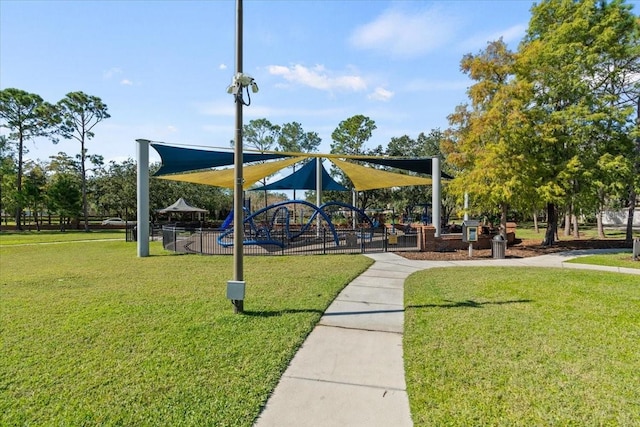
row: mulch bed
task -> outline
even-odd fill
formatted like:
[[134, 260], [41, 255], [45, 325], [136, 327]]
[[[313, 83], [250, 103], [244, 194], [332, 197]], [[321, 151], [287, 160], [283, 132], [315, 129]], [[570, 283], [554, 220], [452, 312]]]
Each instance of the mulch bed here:
[[[585, 239], [563, 240], [557, 241], [553, 246], [543, 246], [540, 240], [524, 240], [516, 239], [515, 244], [508, 245], [505, 254], [506, 258], [523, 258], [573, 250], [588, 249], [632, 248], [632, 243], [625, 242], [624, 240], [602, 239]], [[446, 252], [397, 252], [397, 254], [412, 260], [438, 260], [442, 261], [451, 260], [467, 260], [474, 259], [479, 260], [492, 258], [491, 249], [473, 249], [473, 256], [469, 258], [468, 250], [461, 250]]]

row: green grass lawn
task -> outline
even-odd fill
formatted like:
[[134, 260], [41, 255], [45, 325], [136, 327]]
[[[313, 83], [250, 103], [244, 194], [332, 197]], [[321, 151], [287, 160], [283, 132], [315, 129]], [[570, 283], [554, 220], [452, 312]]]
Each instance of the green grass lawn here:
[[[539, 226], [539, 232], [536, 233], [531, 223], [526, 223], [524, 224], [518, 224], [516, 230], [516, 238], [521, 239], [530, 239], [543, 241], [545, 236], [546, 226], [544, 223]], [[579, 229], [581, 239], [599, 239], [598, 235], [597, 228], [593, 226], [581, 226]], [[604, 230], [606, 240], [607, 239], [624, 240], [626, 236], [626, 230], [622, 229], [612, 229], [608, 228]], [[559, 227], [558, 230], [558, 240], [562, 241], [569, 240], [574, 240], [574, 236], [563, 236], [564, 229]], [[640, 230], [634, 230], [633, 237], [640, 237]]]
[[592, 271], [521, 268], [467, 268], [428, 270], [413, 274], [406, 282], [405, 295], [406, 310], [404, 343], [406, 378], [413, 419], [416, 426], [523, 425], [638, 425], [640, 413], [640, 283], [637, 276]]
[[14, 238], [3, 234], [0, 249], [0, 334], [2, 341], [0, 353], [0, 425], [215, 426], [250, 426], [296, 351], [334, 297], [351, 280], [368, 267], [373, 261], [360, 255], [302, 257], [245, 257], [246, 302], [244, 315], [233, 314], [233, 307], [226, 298], [226, 281], [233, 277], [233, 257], [182, 256], [165, 253], [158, 242], [151, 242], [151, 257], [136, 258], [136, 244], [114, 241], [35, 245], [5, 244]]
[[565, 261], [570, 263], [595, 265], [619, 267], [640, 269], [640, 261], [635, 261], [633, 260], [631, 251], [625, 251], [625, 252], [610, 254], [603, 254], [584, 256]]
[[12, 231], [4, 231], [0, 232], [0, 246], [42, 243], [55, 243], [76, 241], [114, 239], [125, 239], [125, 229], [121, 230], [94, 230], [87, 232], [75, 230], [63, 232], [50, 230], [36, 231], [22, 231], [18, 232]]

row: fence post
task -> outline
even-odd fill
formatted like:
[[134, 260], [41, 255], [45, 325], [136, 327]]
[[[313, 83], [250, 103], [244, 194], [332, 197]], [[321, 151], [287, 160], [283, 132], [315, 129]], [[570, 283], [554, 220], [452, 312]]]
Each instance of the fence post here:
[[386, 226], [383, 229], [383, 250], [384, 252], [388, 252], [388, 232]]
[[322, 235], [322, 241], [323, 255], [326, 255], [326, 230], [323, 230]]

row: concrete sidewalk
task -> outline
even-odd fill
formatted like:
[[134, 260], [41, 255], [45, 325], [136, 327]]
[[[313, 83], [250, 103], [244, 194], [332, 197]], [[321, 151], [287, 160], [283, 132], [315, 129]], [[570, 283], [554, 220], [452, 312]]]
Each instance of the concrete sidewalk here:
[[598, 269], [640, 275], [640, 270], [564, 263], [569, 259], [599, 251], [574, 251], [523, 259], [453, 261], [413, 261], [391, 253], [368, 254], [376, 263], [345, 287], [329, 307], [318, 324], [295, 355], [255, 424], [256, 427], [321, 426], [339, 427], [412, 426], [404, 373], [402, 341], [404, 314], [403, 292], [405, 279], [413, 272], [431, 268], [451, 266], [521, 266]]

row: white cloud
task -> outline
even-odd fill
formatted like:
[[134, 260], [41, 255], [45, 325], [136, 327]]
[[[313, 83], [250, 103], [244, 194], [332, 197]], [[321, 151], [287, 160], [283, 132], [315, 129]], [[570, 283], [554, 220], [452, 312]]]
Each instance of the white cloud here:
[[388, 90], [381, 87], [377, 87], [368, 97], [369, 99], [381, 101], [387, 101], [391, 99], [394, 95], [394, 92]]
[[113, 67], [103, 72], [103, 78], [108, 80], [118, 75], [122, 74], [122, 69], [118, 67]]
[[169, 133], [174, 133], [178, 131], [177, 127], [176, 127], [172, 125], [168, 125], [167, 128], [166, 128]]
[[123, 85], [128, 86], [132, 86], [133, 84], [134, 83], [130, 80], [128, 79], [125, 79], [121, 80], [120, 84]]
[[223, 63], [224, 64], [220, 64], [218, 67], [219, 70], [225, 70], [227, 69], [227, 65]]
[[443, 15], [435, 7], [415, 12], [407, 12], [394, 9], [387, 10], [375, 20], [356, 29], [350, 38], [350, 42], [355, 48], [379, 51], [395, 57], [413, 57], [425, 54], [447, 44], [454, 35], [458, 23], [452, 17]]
[[272, 75], [283, 77], [289, 83], [304, 85], [315, 89], [327, 91], [339, 90], [358, 91], [366, 90], [367, 85], [365, 81], [361, 76], [354, 74], [346, 74], [340, 75], [328, 70], [323, 65], [316, 65], [312, 69], [299, 64], [296, 64], [289, 67], [278, 65], [272, 65], [267, 67], [268, 72]]
[[486, 48], [488, 43], [502, 38], [506, 44], [513, 44], [511, 49], [515, 50], [518, 44], [523, 37], [528, 26], [524, 24], [518, 24], [502, 30], [496, 31], [492, 33], [484, 33], [476, 34], [462, 42], [458, 46], [459, 50], [467, 52], [472, 52]]

